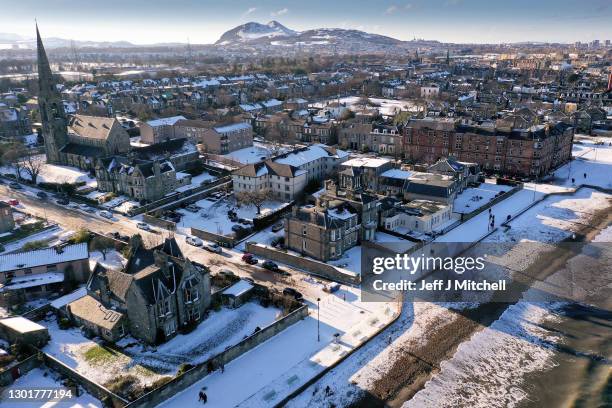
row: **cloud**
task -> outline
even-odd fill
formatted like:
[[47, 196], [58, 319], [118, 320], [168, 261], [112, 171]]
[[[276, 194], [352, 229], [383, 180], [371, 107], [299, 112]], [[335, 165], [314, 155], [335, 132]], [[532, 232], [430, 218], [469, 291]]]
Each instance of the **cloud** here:
[[257, 9], [256, 7], [252, 7], [248, 9], [241, 15], [244, 17], [250, 15], [256, 11]]
[[391, 14], [397, 11], [397, 6], [393, 5], [391, 5], [385, 10], [385, 14]]
[[288, 13], [289, 11], [289, 9], [288, 8], [284, 8], [277, 11], [271, 13], [272, 18], [273, 17], [277, 17], [282, 16]]

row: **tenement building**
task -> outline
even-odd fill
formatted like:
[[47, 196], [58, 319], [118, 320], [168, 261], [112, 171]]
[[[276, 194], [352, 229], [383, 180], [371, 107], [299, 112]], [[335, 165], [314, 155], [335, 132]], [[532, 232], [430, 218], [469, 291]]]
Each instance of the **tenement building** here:
[[435, 163], [439, 158], [451, 155], [459, 161], [478, 164], [482, 170], [506, 175], [529, 176], [542, 176], [570, 160], [574, 131], [572, 126], [563, 122], [539, 124], [523, 128], [514, 128], [498, 125], [494, 122], [464, 122], [447, 119], [435, 119], [427, 118], [410, 120], [404, 128], [403, 151], [405, 158], [416, 163]]

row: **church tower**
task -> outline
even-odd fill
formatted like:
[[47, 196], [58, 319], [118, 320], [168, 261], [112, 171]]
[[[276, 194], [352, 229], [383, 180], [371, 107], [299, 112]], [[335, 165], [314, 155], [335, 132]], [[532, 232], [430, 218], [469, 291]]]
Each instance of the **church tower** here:
[[42, 132], [44, 140], [47, 159], [48, 163], [61, 163], [60, 154], [60, 150], [68, 143], [67, 128], [67, 119], [64, 109], [60, 93], [57, 89], [37, 25], [36, 24], [37, 44], [38, 78], [39, 86], [38, 102], [42, 121]]

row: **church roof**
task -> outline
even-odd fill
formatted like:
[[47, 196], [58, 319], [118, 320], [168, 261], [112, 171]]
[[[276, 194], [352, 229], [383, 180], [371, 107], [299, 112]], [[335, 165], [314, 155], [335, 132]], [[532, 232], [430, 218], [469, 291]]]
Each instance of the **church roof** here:
[[114, 125], [118, 125], [120, 126], [116, 118], [89, 116], [79, 114], [74, 116], [70, 124], [70, 130], [78, 135], [82, 137], [93, 139], [107, 139]]

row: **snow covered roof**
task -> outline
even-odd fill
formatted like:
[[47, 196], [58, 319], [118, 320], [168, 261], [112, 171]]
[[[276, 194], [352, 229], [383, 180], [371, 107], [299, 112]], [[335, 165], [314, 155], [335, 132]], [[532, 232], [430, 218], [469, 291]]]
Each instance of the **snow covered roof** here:
[[271, 107], [278, 106], [282, 105], [282, 102], [276, 99], [271, 99], [260, 103], [265, 107]]
[[48, 284], [63, 282], [65, 278], [63, 272], [48, 272], [46, 273], [36, 274], [21, 276], [13, 278], [10, 282], [0, 286], [0, 292], [4, 292], [6, 290], [12, 290], [21, 289], [39, 286], [43, 285]]
[[87, 293], [86, 287], [82, 287], [72, 292], [58, 298], [51, 302], [51, 306], [56, 309], [59, 309], [64, 306], [86, 295]]
[[88, 258], [88, 252], [87, 243], [82, 243], [71, 245], [61, 248], [57, 247], [32, 251], [2, 255], [0, 257], [0, 272], [5, 272], [19, 269], [36, 267], [37, 266], [61, 263]]
[[302, 149], [298, 149], [291, 152], [286, 153], [273, 161], [280, 164], [285, 164], [297, 167], [300, 167], [306, 164], [324, 157], [342, 158], [348, 155], [348, 153], [338, 149], [332, 151], [330, 147], [322, 144], [316, 144]]
[[342, 163], [343, 166], [360, 167], [365, 167], [374, 168], [379, 167], [388, 163], [392, 160], [391, 159], [383, 158], [379, 158], [357, 157], [359, 158], [354, 158]]
[[20, 317], [13, 317], [0, 320], [0, 324], [13, 330], [17, 332], [22, 333], [34, 332], [42, 330], [47, 330], [45, 327], [28, 319], [18, 316]]
[[384, 177], [392, 178], [397, 179], [401, 179], [403, 180], [409, 178], [412, 174], [412, 172], [404, 170], [396, 169], [391, 169], [382, 173], [381, 176]]
[[246, 293], [252, 289], [254, 287], [247, 281], [242, 279], [227, 289], [223, 291], [223, 294], [229, 296], [238, 297]]
[[236, 123], [218, 127], [216, 127], [213, 129], [219, 133], [226, 133], [238, 131], [247, 129], [251, 129], [251, 125], [243, 122], [239, 123]]
[[149, 126], [154, 127], [162, 126], [166, 125], [170, 126], [180, 120], [184, 120], [186, 119], [184, 116], [180, 115], [171, 117], [157, 119], [146, 122]]

